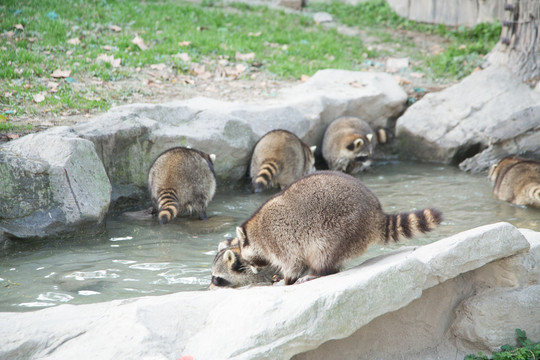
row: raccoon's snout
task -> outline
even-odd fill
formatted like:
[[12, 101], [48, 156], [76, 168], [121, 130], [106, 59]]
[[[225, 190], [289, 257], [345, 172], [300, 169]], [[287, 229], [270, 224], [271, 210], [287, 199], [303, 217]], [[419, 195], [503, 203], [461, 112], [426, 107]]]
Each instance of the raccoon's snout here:
[[231, 284], [229, 281], [221, 277], [217, 276], [212, 276], [211, 283], [216, 286], [219, 287], [223, 287], [230, 286]]
[[369, 156], [365, 155], [360, 155], [355, 158], [355, 161], [361, 162], [365, 162], [369, 160]]

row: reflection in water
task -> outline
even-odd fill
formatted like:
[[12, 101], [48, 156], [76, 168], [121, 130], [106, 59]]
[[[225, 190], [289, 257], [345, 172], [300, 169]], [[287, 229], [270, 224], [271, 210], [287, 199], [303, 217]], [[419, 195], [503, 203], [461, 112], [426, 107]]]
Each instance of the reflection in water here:
[[[189, 290], [206, 290], [210, 281], [210, 270], [219, 242], [235, 235], [235, 227], [247, 219], [274, 191], [253, 195], [247, 190], [224, 190], [218, 193], [208, 208], [209, 221], [199, 221], [196, 217], [175, 219], [171, 224], [161, 225], [145, 216], [122, 216], [108, 219], [106, 232], [99, 237], [66, 239], [54, 241], [7, 242], [0, 254], [0, 311], [15, 311], [32, 310], [64, 303], [79, 304], [145, 295], [157, 295]], [[540, 231], [540, 210], [521, 208], [495, 199], [491, 193], [491, 186], [485, 175], [463, 173], [454, 167], [413, 163], [391, 162], [380, 163], [369, 173], [357, 175], [379, 198], [386, 213], [408, 211], [434, 206], [443, 212], [444, 220], [440, 227], [429, 234], [386, 246], [374, 245], [361, 258], [351, 262], [350, 267], [368, 258], [408, 245], [423, 245], [471, 228], [505, 220], [517, 226]]]

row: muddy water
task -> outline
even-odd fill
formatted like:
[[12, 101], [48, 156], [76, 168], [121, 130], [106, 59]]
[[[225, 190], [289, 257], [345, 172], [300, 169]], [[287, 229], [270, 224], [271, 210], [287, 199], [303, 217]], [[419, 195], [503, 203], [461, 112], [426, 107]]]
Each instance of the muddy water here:
[[[246, 190], [219, 191], [208, 209], [209, 221], [203, 222], [194, 217], [177, 219], [173, 223], [163, 226], [152, 220], [139, 220], [123, 216], [108, 219], [106, 233], [96, 238], [77, 238], [27, 244], [8, 242], [0, 252], [0, 311], [28, 311], [65, 303], [78, 304], [147, 295], [161, 295], [180, 291], [205, 290], [210, 283], [210, 269], [219, 242], [233, 235], [235, 227], [249, 217], [273, 192], [253, 195]], [[506, 220], [516, 226], [540, 231], [540, 210], [521, 208], [494, 199], [486, 175], [465, 174], [454, 167], [414, 163], [388, 162], [378, 164], [370, 173], [357, 175], [379, 198], [386, 212], [402, 212], [431, 206], [441, 209], [445, 219], [441, 227], [432, 233], [389, 246], [372, 246], [365, 255], [347, 265], [352, 266], [370, 257], [407, 245], [422, 245], [477, 226]]]

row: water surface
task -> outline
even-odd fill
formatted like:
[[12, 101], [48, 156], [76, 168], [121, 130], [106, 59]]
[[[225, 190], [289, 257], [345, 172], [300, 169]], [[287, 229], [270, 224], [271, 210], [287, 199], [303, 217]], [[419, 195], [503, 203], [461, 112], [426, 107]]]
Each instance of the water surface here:
[[[121, 216], [108, 219], [106, 232], [100, 236], [91, 238], [77, 238], [27, 243], [9, 241], [0, 252], [0, 311], [28, 311], [65, 303], [74, 304], [92, 303], [138, 296], [167, 294], [181, 291], [206, 290], [210, 282], [210, 270], [219, 242], [234, 235], [235, 227], [247, 219], [274, 191], [252, 195], [247, 189], [233, 190], [219, 190], [207, 211], [211, 218], [206, 222], [199, 221], [196, 216], [191, 218], [182, 217], [164, 226], [153, 220], [142, 221]], [[388, 246], [373, 245], [362, 258], [349, 262], [349, 267], [371, 257], [396, 249], [404, 245], [423, 245], [471, 228], [506, 220], [516, 226], [540, 231], [540, 210], [517, 207], [497, 200], [491, 195], [491, 186], [485, 175], [464, 173], [455, 167], [405, 162], [382, 162], [371, 171], [357, 176], [378, 196], [386, 213], [416, 210], [434, 206], [443, 212], [444, 220], [441, 226], [431, 233]]]

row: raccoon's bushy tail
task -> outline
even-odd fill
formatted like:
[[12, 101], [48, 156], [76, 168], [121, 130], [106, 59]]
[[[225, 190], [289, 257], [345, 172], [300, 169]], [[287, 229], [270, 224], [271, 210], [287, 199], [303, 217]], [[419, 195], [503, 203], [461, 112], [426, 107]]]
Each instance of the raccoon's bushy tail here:
[[260, 168], [256, 176], [252, 181], [252, 192], [256, 193], [262, 191], [270, 186], [279, 169], [278, 162], [269, 160], [271, 161], [265, 161]]
[[169, 222], [176, 217], [179, 212], [179, 205], [178, 196], [176, 191], [172, 189], [168, 189], [160, 191], [158, 199], [158, 206], [157, 215], [160, 223], [165, 224]]
[[430, 231], [437, 227], [442, 222], [442, 214], [439, 210], [431, 208], [420, 210], [413, 212], [394, 214], [387, 214], [387, 217], [384, 242], [387, 242], [391, 239], [397, 242], [402, 237], [409, 238], [416, 234]]

